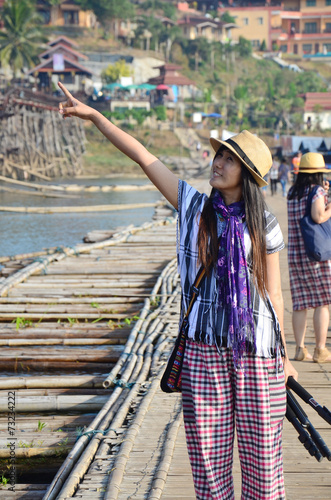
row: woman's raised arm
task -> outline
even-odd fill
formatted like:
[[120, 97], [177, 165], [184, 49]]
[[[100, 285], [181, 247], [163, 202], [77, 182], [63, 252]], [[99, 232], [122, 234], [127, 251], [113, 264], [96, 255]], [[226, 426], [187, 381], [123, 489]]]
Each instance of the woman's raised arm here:
[[178, 178], [156, 157], [149, 152], [140, 142], [113, 124], [99, 112], [74, 98], [62, 83], [59, 82], [59, 86], [66, 96], [67, 101], [59, 104], [59, 110], [64, 118], [74, 116], [82, 119], [91, 121], [110, 142], [118, 149], [135, 162], [138, 163], [150, 180], [172, 205], [177, 209]]

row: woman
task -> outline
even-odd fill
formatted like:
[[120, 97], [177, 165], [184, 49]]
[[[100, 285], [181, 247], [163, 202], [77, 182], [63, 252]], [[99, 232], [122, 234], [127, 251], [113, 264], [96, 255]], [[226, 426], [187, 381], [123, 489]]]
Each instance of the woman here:
[[[311, 217], [317, 223], [323, 223], [331, 217], [331, 203], [327, 203], [327, 192], [329, 183], [323, 180], [323, 173], [330, 172], [326, 169], [323, 156], [318, 153], [306, 153], [301, 159], [295, 183], [289, 191], [288, 196], [288, 258], [291, 294], [293, 305], [292, 323], [296, 346], [295, 360], [300, 361], [311, 360], [322, 363], [331, 361], [331, 354], [326, 346], [327, 334], [329, 323], [329, 305], [331, 301], [331, 261], [320, 262], [310, 261], [306, 254], [299, 223], [300, 219], [305, 215], [308, 196], [313, 187], [319, 186], [317, 191], [312, 200], [311, 211]], [[315, 339], [315, 348], [313, 356], [308, 352], [304, 342], [305, 338], [308, 309], [314, 309], [313, 320]]]
[[271, 167], [271, 154], [264, 142], [246, 131], [224, 142], [211, 138], [211, 144], [215, 151], [210, 182], [213, 189], [209, 198], [176, 177], [163, 163], [150, 153], [137, 141], [111, 123], [99, 113], [73, 98], [63, 85], [59, 84], [68, 100], [59, 107], [63, 116], [78, 116], [92, 121], [103, 134], [120, 150], [140, 165], [143, 170], [160, 191], [179, 212], [178, 258], [183, 294], [183, 310], [187, 307], [192, 286], [199, 266], [205, 265], [207, 273], [189, 318], [188, 339], [185, 353], [182, 376], [183, 408], [188, 449], [193, 475], [197, 499], [233, 499], [232, 459], [235, 424], [237, 429], [242, 473], [242, 499], [267, 500], [285, 499], [284, 492], [281, 445], [282, 423], [286, 407], [285, 378], [289, 375], [297, 375], [287, 357], [283, 332], [283, 303], [280, 281], [278, 251], [284, 246], [280, 228], [275, 218], [266, 211], [259, 187], [266, 184], [263, 177]]

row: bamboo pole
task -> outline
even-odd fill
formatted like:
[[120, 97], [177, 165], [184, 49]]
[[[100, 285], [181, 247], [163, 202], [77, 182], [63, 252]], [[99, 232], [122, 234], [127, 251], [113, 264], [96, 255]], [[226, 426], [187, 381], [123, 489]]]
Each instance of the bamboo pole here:
[[11, 161], [8, 161], [8, 164], [13, 167], [23, 171], [33, 176], [38, 177], [43, 180], [49, 181], [53, 180], [48, 176], [44, 175], [33, 170], [29, 169], [29, 166], [24, 166], [18, 165], [18, 164]]
[[[101, 409], [108, 399], [108, 396], [92, 396], [88, 395], [84, 396], [77, 396], [71, 395], [69, 396], [59, 395], [57, 396], [44, 396], [42, 399], [38, 396], [33, 396], [22, 398], [18, 398], [16, 401], [15, 412], [20, 413], [31, 412], [64, 411], [68, 412], [72, 411], [87, 412], [92, 412]], [[8, 412], [8, 398], [0, 397], [0, 413]]]
[[66, 190], [62, 186], [50, 185], [42, 185], [35, 183], [23, 181], [20, 181], [9, 178], [8, 177], [0, 176], [0, 181], [6, 182], [19, 185], [21, 186], [30, 187], [31, 189], [40, 190], [64, 191]]
[[156, 203], [135, 203], [137, 204], [105, 205], [83, 206], [57, 207], [22, 207], [18, 206], [16, 207], [0, 206], [0, 211], [7, 212], [30, 213], [50, 214], [55, 213], [70, 213], [77, 212], [75, 213], [98, 212], [128, 210], [143, 208], [154, 207]]
[[37, 346], [60, 345], [67, 346], [106, 345], [112, 345], [125, 344], [126, 340], [116, 339], [107, 338], [109, 339], [81, 338], [73, 338], [71, 339], [0, 339], [0, 346], [7, 346], [11, 347], [18, 346]]
[[22, 195], [34, 196], [56, 198], [70, 199], [77, 198], [77, 196], [73, 195], [62, 194], [56, 193], [37, 192], [25, 190], [26, 189], [15, 189], [7, 188], [3, 186], [0, 186], [0, 191], [5, 192]]
[[0, 377], [0, 390], [9, 389], [13, 390], [16, 389], [49, 388], [71, 388], [75, 387], [86, 388], [99, 388], [103, 387], [103, 377], [98, 377], [89, 375], [71, 376], [49, 377], [42, 375], [44, 376], [22, 377]]
[[[35, 457], [40, 456], [59, 456], [64, 453], [66, 453], [65, 447], [62, 451], [57, 447], [48, 447], [26, 448], [21, 448], [15, 447], [15, 458], [19, 459], [23, 459]], [[8, 449], [0, 449], [0, 458], [11, 458], [11, 451], [8, 447]], [[10, 498], [10, 494], [9, 496], [6, 498]]]
[[161, 500], [162, 495], [174, 453], [175, 445], [179, 429], [183, 419], [181, 408], [180, 404], [175, 419], [168, 430], [164, 446], [162, 452], [162, 457], [155, 474], [154, 475], [153, 480], [150, 491], [148, 496], [149, 500]]

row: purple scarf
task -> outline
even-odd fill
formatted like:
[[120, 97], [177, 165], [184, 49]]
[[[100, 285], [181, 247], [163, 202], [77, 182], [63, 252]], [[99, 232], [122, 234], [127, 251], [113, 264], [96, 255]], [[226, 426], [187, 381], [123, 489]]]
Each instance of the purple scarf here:
[[243, 357], [246, 350], [246, 342], [252, 342], [255, 348], [256, 343], [254, 326], [253, 313], [250, 303], [250, 296], [249, 277], [245, 255], [243, 222], [245, 218], [245, 207], [243, 202], [237, 202], [230, 205], [226, 206], [218, 190], [212, 201], [217, 215], [226, 220], [226, 227], [221, 235], [219, 249], [217, 270], [217, 274], [219, 286], [219, 304], [227, 310], [227, 314], [229, 326], [229, 338], [233, 353], [235, 369], [243, 367]]

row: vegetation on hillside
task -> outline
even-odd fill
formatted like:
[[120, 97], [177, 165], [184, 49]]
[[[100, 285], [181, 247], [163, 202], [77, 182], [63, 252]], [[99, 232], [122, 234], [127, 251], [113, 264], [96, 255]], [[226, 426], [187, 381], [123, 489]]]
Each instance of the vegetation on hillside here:
[[[210, 42], [201, 37], [194, 40], [184, 39], [177, 24], [166, 28], [157, 16], [161, 14], [175, 21], [177, 12], [174, 5], [160, 0], [145, 0], [137, 4], [129, 0], [75, 0], [85, 9], [93, 9], [102, 25], [102, 30], [76, 30], [77, 40], [83, 51], [88, 42], [94, 51], [102, 50], [114, 50], [118, 53], [130, 51], [131, 55], [152, 55], [181, 66], [183, 74], [195, 81], [198, 90], [192, 100], [187, 102], [186, 117], [188, 122], [193, 112], [199, 110], [219, 113], [223, 116], [217, 124], [236, 129], [245, 127], [268, 130], [271, 135], [275, 132], [298, 133], [302, 127], [303, 101], [302, 96], [305, 92], [326, 91], [331, 83], [331, 75], [327, 64], [328, 71], [320, 64], [317, 71], [313, 63], [305, 63], [307, 70], [301, 73], [296, 73], [279, 67], [273, 61], [262, 58], [252, 57], [252, 47], [249, 41], [241, 37], [238, 44], [214, 42]], [[36, 0], [6, 0], [2, 14], [5, 29], [0, 32], [0, 58], [2, 65], [9, 65], [17, 71], [31, 68], [36, 62], [36, 56], [43, 40], [40, 25], [33, 4]], [[137, 26], [134, 38], [129, 42], [132, 46], [124, 45], [116, 39], [117, 33], [112, 29], [110, 38], [105, 42], [105, 33], [115, 26], [114, 19], [126, 19], [136, 14]], [[103, 76], [105, 81], [114, 83], [123, 73], [123, 68], [115, 67], [125, 63], [121, 61], [106, 70]], [[136, 120], [140, 125], [145, 117], [139, 115]], [[51, 0], [55, 5], [60, 0]], [[50, 34], [50, 28], [43, 31]], [[226, 21], [230, 21], [229, 16], [225, 16]]]

